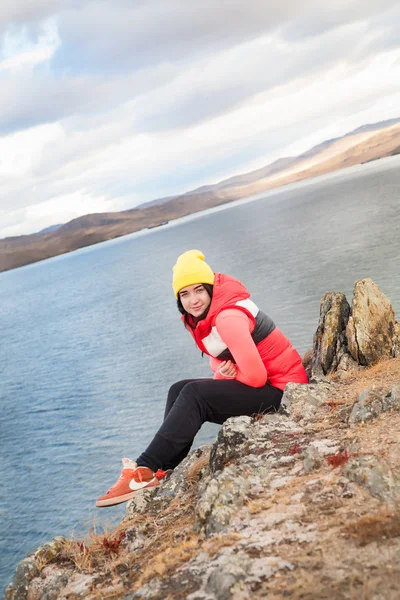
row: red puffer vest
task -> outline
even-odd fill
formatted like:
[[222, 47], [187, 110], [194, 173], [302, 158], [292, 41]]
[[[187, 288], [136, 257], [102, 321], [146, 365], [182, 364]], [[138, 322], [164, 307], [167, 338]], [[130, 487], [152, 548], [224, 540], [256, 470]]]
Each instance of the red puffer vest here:
[[271, 319], [261, 311], [250, 299], [250, 293], [240, 281], [228, 275], [216, 273], [214, 283], [212, 301], [206, 318], [198, 322], [194, 328], [187, 327], [200, 350], [209, 355], [223, 360], [234, 359], [219, 335], [215, 324], [218, 314], [223, 310], [235, 308], [244, 312], [250, 320], [250, 331], [268, 374], [268, 382], [283, 390], [288, 382], [301, 383], [307, 383], [308, 379], [302, 363], [301, 358], [290, 342], [275, 325]]

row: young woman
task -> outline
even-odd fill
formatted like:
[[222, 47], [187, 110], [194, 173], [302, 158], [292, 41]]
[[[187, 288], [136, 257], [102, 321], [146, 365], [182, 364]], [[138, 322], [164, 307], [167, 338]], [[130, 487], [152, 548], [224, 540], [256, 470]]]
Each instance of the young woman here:
[[123, 467], [120, 478], [108, 492], [97, 500], [96, 506], [101, 507], [114, 505], [131, 499], [138, 490], [156, 486], [167, 471], [176, 467], [188, 454], [195, 436], [205, 421], [222, 424], [228, 417], [275, 411], [279, 408], [284, 388], [288, 382], [307, 383], [307, 376], [298, 353], [269, 317], [261, 311], [250, 299], [250, 294], [240, 281], [227, 275], [213, 272], [199, 250], [190, 250], [179, 257], [173, 269], [172, 285], [185, 326], [202, 352], [210, 356], [210, 364], [215, 376], [211, 379], [190, 379], [177, 382], [169, 390], [163, 423], [148, 447], [135, 462], [128, 459], [123, 459]]

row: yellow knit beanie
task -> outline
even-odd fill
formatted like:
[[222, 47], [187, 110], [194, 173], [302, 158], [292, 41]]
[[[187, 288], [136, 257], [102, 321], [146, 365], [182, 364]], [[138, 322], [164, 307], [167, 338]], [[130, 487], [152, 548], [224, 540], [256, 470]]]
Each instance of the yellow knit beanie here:
[[204, 255], [198, 250], [189, 250], [179, 256], [176, 263], [173, 268], [173, 273], [172, 286], [176, 297], [178, 296], [178, 292], [183, 288], [190, 285], [203, 283], [214, 284], [214, 274], [211, 268], [204, 260]]

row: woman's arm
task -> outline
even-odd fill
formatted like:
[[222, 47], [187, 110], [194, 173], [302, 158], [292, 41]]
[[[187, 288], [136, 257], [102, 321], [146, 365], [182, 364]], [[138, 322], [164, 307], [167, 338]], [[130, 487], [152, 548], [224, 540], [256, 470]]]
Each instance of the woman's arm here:
[[247, 385], [254, 387], [262, 387], [267, 381], [267, 372], [259, 353], [250, 333], [250, 321], [246, 314], [242, 311], [237, 309], [228, 309], [223, 311], [217, 316], [216, 325], [218, 332], [222, 339], [228, 347], [236, 363], [237, 371], [235, 379]]
[[219, 380], [236, 379], [236, 373], [231, 376], [227, 376], [223, 374], [222, 373], [220, 369], [225, 365], [226, 365], [226, 362], [212, 356], [210, 356], [210, 366], [214, 374], [213, 379]]

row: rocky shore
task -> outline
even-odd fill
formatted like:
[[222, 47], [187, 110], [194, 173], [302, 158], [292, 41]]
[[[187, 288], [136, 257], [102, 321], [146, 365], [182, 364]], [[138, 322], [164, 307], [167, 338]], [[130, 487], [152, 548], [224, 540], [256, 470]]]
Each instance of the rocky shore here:
[[320, 318], [312, 347], [303, 359], [310, 376], [309, 385], [287, 385], [279, 413], [229, 419], [222, 427], [214, 444], [194, 450], [158, 488], [141, 492], [128, 504], [124, 519], [112, 533], [92, 534], [82, 540], [57, 537], [20, 561], [5, 596], [6, 600], [94, 599], [138, 599], [240, 600], [259, 598], [397, 600], [400, 595], [400, 332], [391, 303], [370, 279], [356, 281], [351, 307], [342, 293], [328, 292], [321, 300]]

